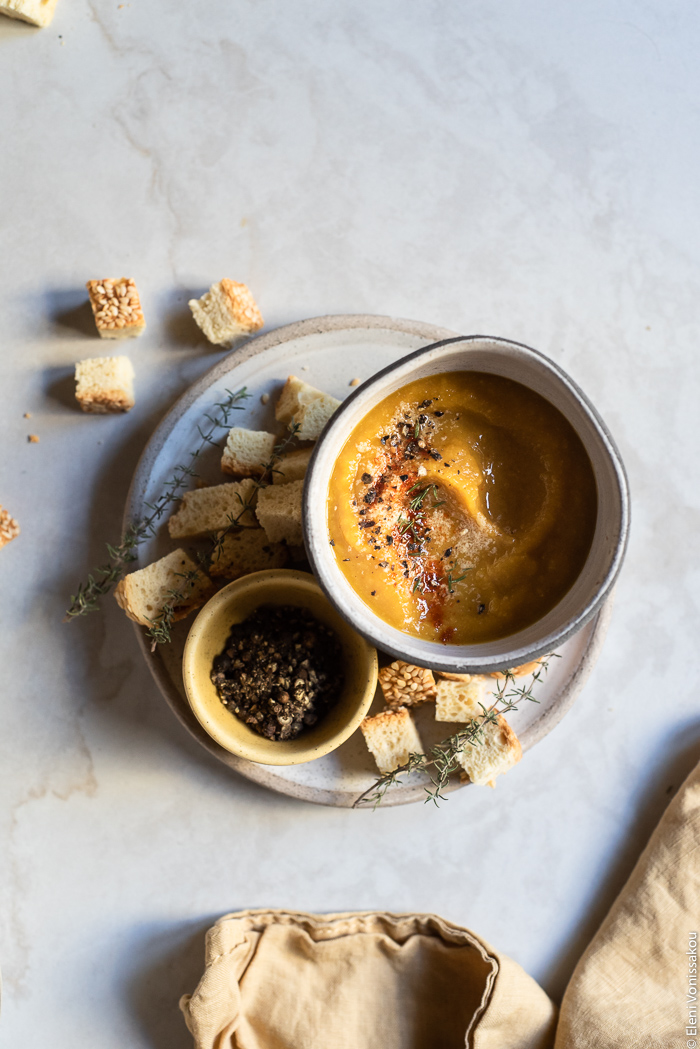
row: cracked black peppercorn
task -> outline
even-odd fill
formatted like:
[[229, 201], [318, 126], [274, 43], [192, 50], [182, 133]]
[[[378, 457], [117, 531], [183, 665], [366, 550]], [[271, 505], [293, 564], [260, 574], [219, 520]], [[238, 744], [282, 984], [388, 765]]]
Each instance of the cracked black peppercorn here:
[[342, 648], [336, 635], [307, 610], [293, 606], [262, 606], [242, 622], [233, 626], [224, 650], [213, 661], [211, 679], [224, 706], [257, 733], [271, 740], [290, 740], [317, 723], [340, 697], [344, 681]]

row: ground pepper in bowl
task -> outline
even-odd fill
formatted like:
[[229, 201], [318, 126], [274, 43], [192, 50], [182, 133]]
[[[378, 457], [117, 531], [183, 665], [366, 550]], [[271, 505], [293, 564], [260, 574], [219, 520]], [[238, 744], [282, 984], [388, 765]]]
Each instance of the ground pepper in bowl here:
[[214, 659], [211, 679], [224, 706], [257, 733], [271, 740], [290, 740], [317, 723], [340, 697], [344, 681], [342, 648], [336, 634], [305, 609], [294, 606], [271, 606], [263, 605], [242, 622], [233, 626], [224, 650]]

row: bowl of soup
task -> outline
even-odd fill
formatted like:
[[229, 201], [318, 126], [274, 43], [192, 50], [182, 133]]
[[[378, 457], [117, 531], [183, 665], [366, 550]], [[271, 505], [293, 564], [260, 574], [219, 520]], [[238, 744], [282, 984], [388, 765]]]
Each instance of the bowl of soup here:
[[340, 407], [323, 432], [310, 463], [304, 494], [305, 542], [314, 573], [331, 603], [357, 630], [379, 648], [409, 662], [439, 670], [487, 672], [518, 665], [554, 650], [594, 616], [610, 593], [623, 561], [629, 526], [629, 494], [623, 463], [609, 431], [583, 392], [554, 362], [527, 346], [500, 338], [473, 336], [445, 340], [412, 353], [364, 382]]

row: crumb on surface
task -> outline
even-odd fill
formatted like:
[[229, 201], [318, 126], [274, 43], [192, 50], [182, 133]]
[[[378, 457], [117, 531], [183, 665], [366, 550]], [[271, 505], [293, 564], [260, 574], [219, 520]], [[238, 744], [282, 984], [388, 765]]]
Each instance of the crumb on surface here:
[[40, 442], [40, 438], [38, 435], [34, 434], [29, 434], [28, 437], [28, 442], [31, 443], [38, 443]]
[[31, 413], [29, 412], [25, 412], [23, 416], [26, 420], [27, 419], [31, 418]]
[[360, 385], [362, 380], [358, 377], [354, 378], [349, 382], [349, 386], [354, 387]]
[[265, 405], [269, 402], [270, 398], [270, 397], [269, 393], [263, 393], [260, 398], [261, 404]]

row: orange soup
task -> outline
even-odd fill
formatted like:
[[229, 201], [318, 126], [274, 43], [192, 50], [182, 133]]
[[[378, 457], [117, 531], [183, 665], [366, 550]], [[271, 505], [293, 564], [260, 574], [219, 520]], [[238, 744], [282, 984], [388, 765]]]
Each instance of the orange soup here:
[[454, 372], [418, 380], [391, 394], [361, 420], [343, 447], [330, 480], [328, 509], [329, 537], [341, 569], [357, 594], [392, 627], [427, 640], [463, 644], [494, 641], [529, 626], [555, 606], [580, 574], [590, 547], [596, 522], [597, 494], [591, 463], [580, 440], [564, 416], [542, 396], [509, 379], [480, 372]]

